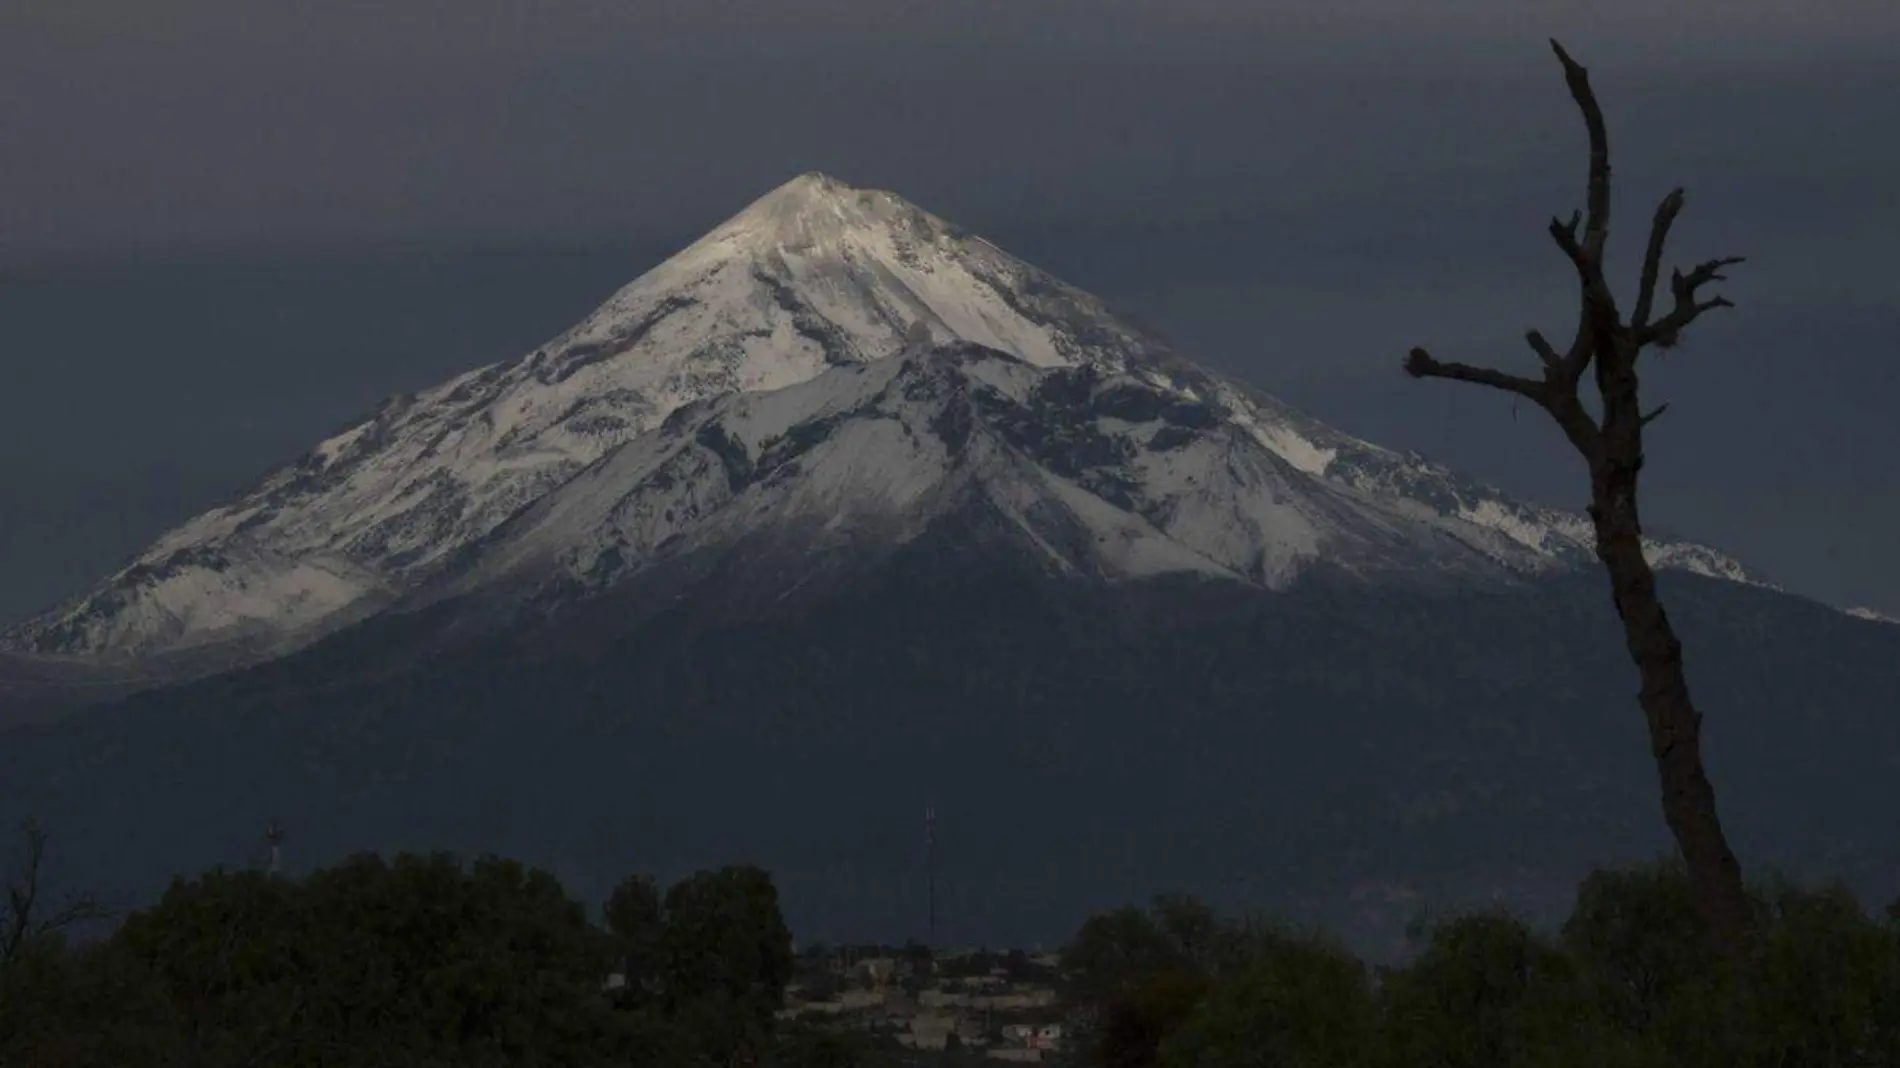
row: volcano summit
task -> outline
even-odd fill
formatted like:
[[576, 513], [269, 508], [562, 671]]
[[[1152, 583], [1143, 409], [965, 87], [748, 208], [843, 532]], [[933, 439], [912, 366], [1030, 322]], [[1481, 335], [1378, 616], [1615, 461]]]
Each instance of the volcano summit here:
[[[1279, 588], [1318, 565], [1389, 578], [1453, 572], [1481, 582], [1588, 564], [1589, 528], [1579, 515], [1523, 504], [1425, 461], [1336, 432], [1245, 385], [1199, 369], [1092, 298], [895, 196], [808, 173], [781, 186], [620, 291], [574, 328], [521, 359], [472, 371], [415, 396], [399, 397], [268, 477], [252, 491], [171, 531], [96, 588], [4, 633], [0, 650], [187, 674], [266, 659], [402, 602], [519, 520], [502, 542], [532, 537], [535, 544], [483, 551], [518, 559], [616, 560], [595, 577], [648, 567], [657, 551], [783, 524], [795, 509], [837, 510], [823, 530], [875, 513], [891, 538], [915, 532], [957, 493], [981, 495], [1055, 566], [1108, 578], [1184, 570]], [[1739, 562], [1703, 546], [1661, 539], [1651, 547], [1659, 565], [1759, 583]], [[593, 526], [557, 549], [549, 516], [589, 509]], [[724, 467], [723, 489], [694, 481], [709, 456]]]

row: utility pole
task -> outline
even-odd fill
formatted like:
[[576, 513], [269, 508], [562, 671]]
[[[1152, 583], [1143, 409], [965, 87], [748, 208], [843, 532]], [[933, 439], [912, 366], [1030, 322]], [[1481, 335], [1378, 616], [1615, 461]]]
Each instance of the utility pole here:
[[928, 921], [926, 947], [933, 955], [936, 947], [936, 905], [935, 882], [936, 816], [934, 806], [927, 806], [925, 814], [927, 847]]

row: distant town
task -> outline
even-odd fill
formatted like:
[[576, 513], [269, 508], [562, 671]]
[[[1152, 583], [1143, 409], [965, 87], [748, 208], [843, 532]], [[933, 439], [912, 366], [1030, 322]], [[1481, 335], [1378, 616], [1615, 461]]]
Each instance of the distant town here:
[[[966, 947], [935, 952], [915, 945], [807, 946], [798, 950], [795, 974], [776, 1018], [864, 1036], [887, 1051], [949, 1052], [961, 1050], [997, 1061], [1041, 1063], [1059, 1060], [1075, 1009], [1058, 996], [1061, 956], [1049, 951]], [[622, 975], [608, 979], [610, 989], [625, 983]]]

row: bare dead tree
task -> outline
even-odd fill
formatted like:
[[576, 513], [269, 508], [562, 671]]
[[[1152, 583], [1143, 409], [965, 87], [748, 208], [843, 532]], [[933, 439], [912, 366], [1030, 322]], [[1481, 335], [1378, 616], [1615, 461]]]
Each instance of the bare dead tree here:
[[[1579, 283], [1580, 308], [1573, 341], [1560, 353], [1534, 328], [1525, 337], [1543, 365], [1538, 378], [1433, 358], [1424, 348], [1412, 348], [1403, 368], [1412, 376], [1475, 383], [1525, 398], [1550, 414], [1589, 467], [1596, 554], [1606, 569], [1629, 653], [1641, 673], [1640, 698], [1661, 783], [1664, 815], [1683, 856], [1702, 913], [1718, 949], [1737, 960], [1753, 945], [1753, 920], [1738, 862], [1725, 837], [1700, 752], [1700, 715], [1691, 700], [1684, 674], [1681, 645], [1657, 594], [1655, 576], [1644, 555], [1637, 494], [1645, 428], [1667, 409], [1666, 404], [1644, 412], [1639, 401], [1638, 357], [1646, 349], [1668, 349], [1678, 344], [1683, 330], [1709, 310], [1734, 306], [1722, 296], [1700, 297], [1701, 291], [1741, 257], [1710, 259], [1687, 272], [1672, 270], [1669, 282], [1670, 310], [1654, 318], [1659, 273], [1669, 229], [1684, 203], [1680, 187], [1663, 197], [1651, 223], [1635, 307], [1625, 319], [1604, 276], [1603, 261], [1611, 211], [1609, 154], [1604, 119], [1584, 69], [1553, 39], [1550, 45], [1562, 65], [1570, 94], [1583, 115], [1590, 143], [1586, 209], [1549, 223], [1550, 236], [1574, 267]], [[1579, 390], [1585, 371], [1593, 371], [1601, 415], [1587, 411]]]
[[23, 847], [17, 871], [10, 875], [4, 887], [5, 901], [0, 910], [0, 965], [11, 962], [35, 939], [74, 926], [109, 918], [112, 911], [89, 894], [69, 897], [54, 905], [45, 899], [41, 879], [48, 834], [29, 818], [21, 826]]

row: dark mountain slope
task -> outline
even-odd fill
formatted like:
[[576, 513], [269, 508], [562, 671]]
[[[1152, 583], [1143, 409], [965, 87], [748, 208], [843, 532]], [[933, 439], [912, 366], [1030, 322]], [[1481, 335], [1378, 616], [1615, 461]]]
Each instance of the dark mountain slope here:
[[[945, 933], [954, 940], [1057, 941], [1093, 908], [1180, 886], [1224, 903], [1272, 905], [1341, 925], [1375, 948], [1427, 897], [1492, 894], [1543, 910], [1561, 908], [1574, 876], [1595, 860], [1644, 859], [1667, 846], [1629, 669], [1596, 575], [1571, 575], [1519, 589], [1434, 596], [1312, 576], [1285, 594], [1180, 578], [1108, 587], [1049, 577], [972, 521], [942, 526], [875, 568], [760, 612], [743, 568], [769, 554], [726, 554], [672, 591], [641, 581], [514, 632], [452, 641], [457, 604], [369, 621], [277, 662], [0, 735], [0, 818], [36, 813], [57, 832], [63, 876], [142, 899], [175, 871], [243, 861], [268, 818], [286, 824], [293, 868], [362, 848], [490, 849], [548, 864], [592, 898], [621, 875], [752, 858], [776, 871], [801, 938], [922, 935], [922, 807], [939, 809]], [[1665, 581], [1687, 642], [1691, 678], [1708, 718], [1709, 763], [1744, 862], [1847, 877], [1868, 897], [1900, 893], [1900, 714], [1900, 630], [1758, 588], [1671, 574]]]

